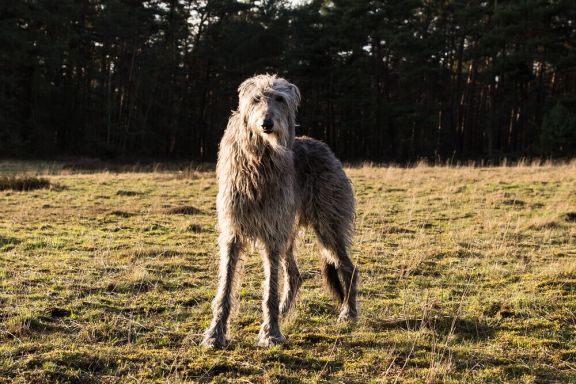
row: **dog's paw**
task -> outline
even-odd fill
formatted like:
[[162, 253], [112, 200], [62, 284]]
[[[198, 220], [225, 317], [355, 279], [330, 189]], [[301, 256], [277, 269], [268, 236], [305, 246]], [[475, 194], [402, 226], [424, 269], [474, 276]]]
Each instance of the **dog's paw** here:
[[269, 332], [265, 331], [260, 331], [256, 344], [257, 346], [266, 348], [287, 343], [286, 339], [279, 331], [274, 333]]
[[358, 314], [356, 310], [352, 310], [348, 308], [343, 308], [338, 317], [338, 322], [342, 323], [356, 320], [358, 316]]
[[286, 315], [291, 311], [293, 307], [293, 303], [292, 302], [282, 301], [280, 304], [280, 313], [282, 316]]
[[217, 349], [226, 347], [228, 342], [223, 334], [215, 330], [209, 329], [205, 334], [203, 339], [201, 345], [207, 348], [212, 348]]

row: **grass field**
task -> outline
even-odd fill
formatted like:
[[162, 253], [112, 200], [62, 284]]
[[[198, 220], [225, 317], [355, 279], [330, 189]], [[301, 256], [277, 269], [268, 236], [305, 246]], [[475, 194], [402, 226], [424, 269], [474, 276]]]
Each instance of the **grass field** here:
[[62, 170], [59, 164], [2, 162], [0, 174], [42, 174], [52, 187], [28, 191], [0, 190], [0, 382], [30, 383], [265, 382], [322, 382], [367, 383], [375, 382], [576, 383], [576, 161], [566, 165], [521, 166], [489, 168], [419, 166], [411, 169], [362, 167], [346, 169], [354, 184], [357, 200], [357, 230], [352, 254], [360, 269], [360, 319], [354, 324], [336, 324], [337, 312], [321, 285], [316, 245], [310, 233], [301, 234], [297, 254], [305, 280], [295, 311], [281, 323], [289, 345], [261, 350], [254, 345], [260, 319], [262, 270], [260, 258], [254, 251], [246, 256], [239, 308], [231, 321], [231, 346], [218, 352], [198, 347], [203, 329], [208, 325], [217, 269], [215, 217], [216, 182], [212, 171], [95, 172], [85, 173]]

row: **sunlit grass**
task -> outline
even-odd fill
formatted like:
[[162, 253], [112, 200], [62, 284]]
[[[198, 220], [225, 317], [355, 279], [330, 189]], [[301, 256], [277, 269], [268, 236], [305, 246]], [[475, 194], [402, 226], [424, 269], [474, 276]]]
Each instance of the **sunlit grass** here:
[[210, 319], [210, 304], [216, 285], [217, 262], [215, 218], [216, 183], [212, 171], [169, 171], [157, 166], [147, 172], [114, 173], [65, 169], [61, 164], [0, 163], [3, 174], [40, 176], [61, 187], [23, 192], [0, 191], [0, 382], [189, 382], [222, 381], [269, 382], [576, 382], [576, 163], [562, 165], [536, 164], [492, 168], [452, 167], [376, 168], [367, 166], [346, 169], [355, 186], [358, 208], [353, 256], [361, 271], [359, 322], [352, 324], [336, 324], [337, 313], [320, 282], [317, 249], [310, 233], [302, 232], [297, 251], [305, 282], [294, 313], [283, 321], [283, 330], [289, 341], [288, 346], [266, 350], [254, 347], [260, 319], [262, 271], [260, 257], [252, 251], [245, 259], [239, 307], [232, 321], [232, 344], [224, 351], [207, 351], [197, 346]]

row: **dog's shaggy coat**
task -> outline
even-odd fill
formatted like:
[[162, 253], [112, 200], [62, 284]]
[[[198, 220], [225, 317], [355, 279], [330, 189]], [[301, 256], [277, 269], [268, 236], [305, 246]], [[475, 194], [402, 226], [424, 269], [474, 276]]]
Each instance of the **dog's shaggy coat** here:
[[[351, 184], [338, 160], [324, 143], [305, 137], [295, 138], [295, 118], [300, 99], [300, 92], [296, 86], [274, 75], [259, 75], [244, 81], [239, 88], [239, 108], [232, 113], [220, 144], [217, 167], [219, 190], [217, 200], [220, 258], [218, 291], [213, 303], [213, 320], [204, 337], [203, 344], [212, 347], [225, 346], [229, 318], [234, 299], [234, 293], [240, 254], [250, 240], [255, 240], [262, 246], [265, 274], [263, 309], [264, 318], [258, 337], [258, 346], [268, 346], [286, 342], [279, 328], [279, 315], [287, 313], [292, 305], [302, 281], [293, 252], [294, 242], [299, 226], [311, 226], [317, 235], [321, 249], [322, 271], [327, 287], [342, 306], [339, 317], [341, 321], [355, 318], [357, 314], [356, 297], [357, 271], [348, 254], [353, 232], [354, 200]], [[279, 302], [278, 281], [280, 265], [284, 272], [283, 294]]]

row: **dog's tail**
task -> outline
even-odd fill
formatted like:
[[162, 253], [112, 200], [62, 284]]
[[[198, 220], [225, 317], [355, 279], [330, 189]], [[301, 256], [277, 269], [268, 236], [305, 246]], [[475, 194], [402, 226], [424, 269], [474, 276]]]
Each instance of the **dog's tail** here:
[[321, 263], [321, 270], [326, 288], [338, 303], [342, 305], [344, 298], [344, 290], [338, 275], [338, 272], [335, 265], [330, 263], [323, 257]]

